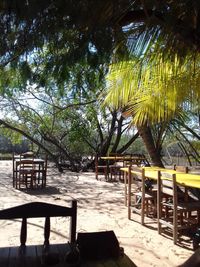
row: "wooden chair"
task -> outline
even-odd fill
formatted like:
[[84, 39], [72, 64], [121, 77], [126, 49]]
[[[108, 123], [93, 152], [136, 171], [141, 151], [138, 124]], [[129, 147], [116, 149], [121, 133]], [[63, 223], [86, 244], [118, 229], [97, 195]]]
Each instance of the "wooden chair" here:
[[47, 162], [48, 158], [46, 154], [43, 158], [44, 159], [37, 159], [40, 160], [38, 161], [43, 160], [43, 162], [39, 163], [37, 160], [35, 166], [35, 171], [37, 183], [37, 185], [41, 187], [42, 188], [44, 188], [46, 185], [47, 169]]
[[[178, 172], [187, 173], [189, 172], [189, 170], [187, 166], [178, 165], [174, 165], [174, 170]], [[188, 187], [181, 187], [181, 190], [185, 192], [185, 201], [189, 200], [188, 199], [189, 194], [188, 193]]]
[[[131, 219], [131, 215], [133, 211], [141, 215], [141, 224], [144, 225], [144, 220], [145, 216], [149, 216], [155, 212], [156, 202], [156, 191], [153, 191], [150, 187], [149, 190], [146, 186], [145, 170], [142, 168], [137, 167], [129, 166], [128, 175], [128, 190], [127, 194], [128, 200], [128, 219]], [[134, 189], [133, 187], [134, 184]]]
[[[129, 165], [135, 165], [139, 167], [140, 166], [150, 166], [150, 164], [144, 154], [141, 154], [136, 153], [132, 154], [125, 154], [124, 165], [128, 166]], [[126, 159], [127, 157], [127, 161]]]
[[77, 210], [77, 201], [73, 199], [71, 207], [67, 207], [51, 204], [39, 202], [35, 202], [29, 203], [11, 208], [0, 210], [0, 220], [15, 219], [22, 219], [20, 238], [20, 247], [21, 251], [25, 252], [26, 243], [27, 237], [27, 218], [36, 218], [43, 217], [45, 218], [44, 233], [44, 249], [48, 249], [49, 244], [50, 230], [50, 217], [69, 216], [71, 220], [70, 223], [70, 243], [74, 243], [76, 239], [76, 232]]
[[200, 221], [200, 203], [185, 197], [184, 192], [178, 190], [178, 186], [176, 180], [176, 174], [171, 174], [163, 172], [158, 171], [158, 185], [157, 204], [158, 226], [158, 233], [160, 234], [166, 229], [171, 229], [172, 231], [173, 240], [174, 244], [177, 244], [178, 237], [179, 237], [184, 229], [191, 229], [196, 228]]
[[[110, 179], [111, 181], [113, 180], [117, 181], [115, 180], [123, 180], [124, 176], [124, 174], [121, 170], [122, 167], [124, 167], [124, 164], [123, 155], [121, 154], [114, 153], [110, 154], [110, 156], [114, 156], [114, 159], [112, 164], [110, 165], [109, 166]], [[123, 158], [119, 160], [118, 157]], [[114, 180], [113, 178], [114, 176]]]
[[12, 157], [12, 161], [13, 177], [13, 187], [18, 188], [19, 186], [19, 182], [18, 169], [19, 169], [18, 166], [19, 159], [20, 161], [23, 157], [23, 155], [21, 154], [15, 154], [13, 151]]
[[14, 152], [12, 155], [12, 163], [13, 177], [13, 187], [17, 188], [17, 181], [16, 178], [17, 180], [16, 166], [16, 156]]
[[48, 157], [49, 156], [45, 155], [45, 161], [43, 171], [42, 188], [43, 187], [47, 186], [46, 185], [47, 171], [48, 161]]
[[105, 178], [105, 180], [108, 180], [109, 171], [109, 167], [107, 163], [103, 164], [104, 165], [99, 165], [99, 162], [100, 160], [98, 156], [95, 156], [95, 172], [96, 180], [98, 180], [98, 177], [99, 173], [103, 173], [103, 174]]
[[17, 188], [21, 189], [21, 186], [26, 186], [24, 187], [29, 188], [33, 189], [36, 183], [36, 173], [35, 168], [34, 159], [20, 159], [18, 163], [17, 164], [17, 178], [16, 180]]

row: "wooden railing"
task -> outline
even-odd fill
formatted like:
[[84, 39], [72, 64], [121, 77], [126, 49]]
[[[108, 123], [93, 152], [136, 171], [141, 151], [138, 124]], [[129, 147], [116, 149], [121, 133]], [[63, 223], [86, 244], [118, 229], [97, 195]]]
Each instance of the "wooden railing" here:
[[67, 207], [51, 204], [40, 202], [35, 202], [29, 203], [11, 208], [5, 209], [0, 211], [0, 220], [14, 219], [18, 219], [18, 218], [22, 219], [20, 238], [20, 247], [23, 251], [26, 245], [27, 235], [27, 218], [36, 218], [43, 217], [45, 218], [44, 233], [44, 247], [49, 247], [50, 227], [50, 217], [58, 217], [63, 216], [70, 217], [71, 221], [70, 222], [70, 243], [74, 243], [76, 239], [76, 232], [77, 210], [77, 201], [73, 199], [71, 207]]

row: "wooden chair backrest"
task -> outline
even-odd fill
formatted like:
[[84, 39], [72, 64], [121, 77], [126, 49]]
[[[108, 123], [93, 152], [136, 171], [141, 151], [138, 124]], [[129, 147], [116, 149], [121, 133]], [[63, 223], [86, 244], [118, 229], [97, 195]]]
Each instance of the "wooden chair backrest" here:
[[173, 202], [176, 202], [177, 200], [177, 187], [176, 178], [176, 174], [172, 174], [164, 172], [158, 171], [158, 182], [157, 180], [158, 186], [158, 196], [159, 194], [158, 200], [161, 199], [161, 195], [164, 194], [168, 195], [173, 197]]
[[[127, 197], [128, 213], [128, 217], [130, 220], [131, 216], [131, 210], [132, 202], [131, 197], [132, 195], [136, 196], [137, 195], [138, 197], [138, 192], [141, 200], [141, 205], [140, 202], [138, 207], [137, 208], [137, 202], [136, 205], [136, 209], [137, 211], [139, 206], [139, 209], [141, 217], [141, 224], [144, 225], [145, 208], [145, 204], [146, 202], [145, 198], [146, 194], [145, 179], [146, 181], [145, 174], [145, 170], [144, 168], [140, 168], [136, 166], [129, 166], [128, 169], [128, 192]], [[134, 192], [132, 192], [132, 184], [136, 184], [136, 188], [134, 190]]]
[[131, 159], [127, 160], [127, 164], [125, 164], [126, 166], [130, 165], [143, 166], [150, 166], [150, 165], [147, 159], [144, 154], [130, 154], [126, 156], [130, 156], [128, 157]]
[[57, 205], [40, 202], [33, 202], [18, 206], [11, 208], [0, 210], [0, 220], [3, 219], [3, 220], [10, 219], [16, 219], [21, 218], [22, 220], [20, 239], [21, 247], [24, 247], [26, 243], [27, 235], [27, 218], [36, 218], [43, 217], [45, 218], [44, 235], [44, 245], [49, 245], [50, 227], [50, 217], [58, 217], [62, 216], [67, 217], [69, 216], [71, 220], [70, 223], [70, 242], [75, 242], [76, 238], [76, 232], [77, 210], [77, 201], [73, 199], [71, 207], [65, 207]]
[[27, 169], [34, 169], [34, 160], [32, 159], [22, 159], [16, 164], [20, 167], [18, 168], [22, 170]]
[[35, 156], [33, 151], [27, 151], [29, 152], [22, 153], [21, 156], [23, 158], [28, 158], [33, 159]]
[[120, 153], [114, 153], [113, 152], [109, 153], [109, 156], [118, 157], [120, 157], [124, 155]]
[[141, 191], [143, 191], [143, 189], [146, 189], [141, 187], [145, 187], [145, 170], [142, 168], [140, 168], [136, 166], [130, 166], [132, 165], [128, 166], [128, 183], [130, 184], [134, 184], [140, 188], [141, 188]]
[[47, 153], [45, 156], [45, 162], [44, 169], [47, 170], [48, 158]]

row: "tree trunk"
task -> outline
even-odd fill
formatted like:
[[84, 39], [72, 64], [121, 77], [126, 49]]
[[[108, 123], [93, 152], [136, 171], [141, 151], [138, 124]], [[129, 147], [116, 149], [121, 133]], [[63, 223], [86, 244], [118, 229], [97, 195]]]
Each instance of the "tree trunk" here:
[[164, 167], [164, 166], [161, 159], [160, 153], [161, 152], [156, 149], [154, 141], [151, 130], [152, 129], [148, 126], [145, 125], [143, 126], [138, 127], [138, 131], [141, 137], [148, 152], [151, 159], [153, 165], [156, 166], [160, 167]]

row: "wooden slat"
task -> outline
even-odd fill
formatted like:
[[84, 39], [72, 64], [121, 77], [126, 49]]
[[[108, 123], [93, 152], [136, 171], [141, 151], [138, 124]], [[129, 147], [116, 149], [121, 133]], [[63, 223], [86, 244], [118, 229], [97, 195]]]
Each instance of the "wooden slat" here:
[[15, 267], [19, 265], [19, 257], [18, 259], [19, 253], [19, 247], [11, 247], [10, 250], [8, 265], [10, 267]]
[[4, 248], [1, 248], [0, 251], [1, 249], [0, 256], [0, 266], [4, 267], [8, 267], [8, 263], [10, 251], [10, 248], [8, 247]]
[[[24, 266], [24, 267], [29, 266], [34, 267], [38, 267], [40, 263], [37, 257], [37, 253], [36, 246], [27, 246], [26, 248], [26, 252], [24, 256], [21, 256], [21, 262], [23, 262]], [[30, 264], [31, 261], [31, 266]]]
[[36, 255], [37, 259], [41, 264], [41, 259], [44, 252], [44, 245], [37, 245], [36, 248]]
[[[63, 252], [62, 254], [63, 249], [60, 251], [59, 246], [61, 246], [64, 244], [52, 244], [54, 245], [50, 245], [49, 254], [50, 252], [49, 256], [51, 257], [51, 263], [52, 265], [54, 260], [54, 263], [57, 263], [55, 264], [54, 265], [57, 267], [62, 267], [66, 265], [64, 261]], [[62, 246], [66, 248], [66, 244], [65, 246]], [[66, 254], [66, 249], [65, 252]]]

